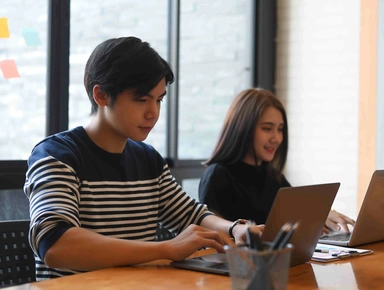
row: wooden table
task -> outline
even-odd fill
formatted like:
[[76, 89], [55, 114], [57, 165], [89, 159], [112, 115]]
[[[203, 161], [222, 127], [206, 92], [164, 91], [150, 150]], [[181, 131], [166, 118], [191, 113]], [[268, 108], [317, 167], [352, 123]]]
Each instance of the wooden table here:
[[[75, 289], [166, 289], [231, 289], [230, 277], [171, 268], [167, 259], [137, 266], [106, 269], [39, 282], [30, 283], [5, 289], [12, 290]], [[330, 263], [320, 263], [310, 262], [290, 268], [288, 289], [371, 289], [384, 289], [384, 242], [362, 246], [362, 248], [374, 250], [373, 254], [362, 257], [357, 257]]]

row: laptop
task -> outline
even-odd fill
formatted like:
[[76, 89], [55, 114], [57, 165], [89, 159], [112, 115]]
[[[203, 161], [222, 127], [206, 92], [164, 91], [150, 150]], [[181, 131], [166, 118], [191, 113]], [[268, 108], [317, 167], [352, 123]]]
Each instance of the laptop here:
[[[293, 266], [304, 263], [310, 260], [314, 251], [326, 220], [341, 183], [330, 183], [326, 184], [321, 184], [305, 186], [281, 188], [277, 194], [266, 222], [264, 230], [261, 238], [263, 242], [272, 242], [279, 230], [287, 221], [292, 223], [299, 221], [300, 223], [291, 238], [289, 243], [293, 245], [293, 250], [291, 254], [291, 261], [290, 265]], [[215, 253], [206, 256], [190, 258], [180, 261], [174, 261], [170, 263], [172, 267], [224, 275], [229, 275], [229, 267], [226, 258], [226, 254]]]
[[365, 196], [356, 220], [356, 224], [350, 233], [337, 231], [320, 237], [319, 243], [329, 244], [341, 246], [352, 247], [359, 245], [376, 242], [384, 240], [384, 170], [376, 170], [373, 174]]

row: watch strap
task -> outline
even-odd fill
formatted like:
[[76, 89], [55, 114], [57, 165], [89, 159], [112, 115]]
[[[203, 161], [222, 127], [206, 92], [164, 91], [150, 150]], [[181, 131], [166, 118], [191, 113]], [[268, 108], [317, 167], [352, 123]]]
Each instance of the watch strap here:
[[246, 224], [248, 221], [245, 219], [237, 219], [237, 220], [233, 222], [231, 226], [229, 227], [229, 231], [228, 231], [230, 238], [234, 239], [233, 231], [234, 227], [238, 224]]

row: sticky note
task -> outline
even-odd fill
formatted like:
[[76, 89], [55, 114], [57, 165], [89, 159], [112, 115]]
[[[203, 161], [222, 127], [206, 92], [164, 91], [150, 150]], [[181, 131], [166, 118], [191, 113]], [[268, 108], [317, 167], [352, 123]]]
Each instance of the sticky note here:
[[23, 28], [22, 30], [22, 34], [26, 43], [27, 46], [37, 46], [41, 45], [41, 43], [37, 30], [33, 28]]
[[2, 70], [4, 77], [4, 78], [8, 79], [9, 78], [18, 78], [20, 77], [16, 64], [14, 60], [5, 60], [0, 62], [0, 69]]
[[9, 38], [10, 36], [9, 30], [8, 27], [8, 19], [6, 18], [0, 18], [0, 38]]

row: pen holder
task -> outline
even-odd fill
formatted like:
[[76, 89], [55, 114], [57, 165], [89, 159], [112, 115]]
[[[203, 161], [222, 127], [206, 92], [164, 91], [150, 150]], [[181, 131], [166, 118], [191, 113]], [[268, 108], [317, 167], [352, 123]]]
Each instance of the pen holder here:
[[227, 247], [227, 255], [229, 266], [231, 281], [233, 290], [257, 289], [268, 290], [275, 290], [286, 289], [287, 285], [290, 263], [290, 259], [293, 246], [289, 244], [284, 249], [272, 251], [265, 250], [263, 251], [259, 251], [245, 247], [233, 246], [235, 247]]

